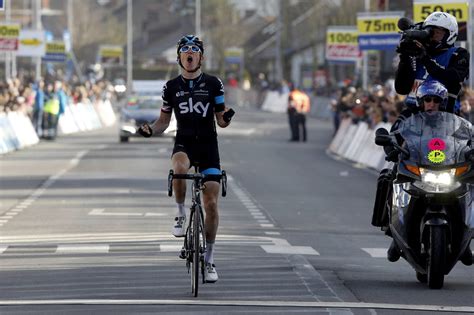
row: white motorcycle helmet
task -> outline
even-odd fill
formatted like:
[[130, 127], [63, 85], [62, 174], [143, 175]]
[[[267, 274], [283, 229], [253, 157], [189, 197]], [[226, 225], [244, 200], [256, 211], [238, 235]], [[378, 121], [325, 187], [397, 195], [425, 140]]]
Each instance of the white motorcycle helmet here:
[[458, 34], [458, 25], [455, 17], [449, 13], [443, 12], [433, 12], [427, 17], [423, 23], [423, 28], [431, 26], [442, 28], [447, 30], [448, 32], [442, 41], [445, 44], [452, 46], [455, 42], [457, 38]]

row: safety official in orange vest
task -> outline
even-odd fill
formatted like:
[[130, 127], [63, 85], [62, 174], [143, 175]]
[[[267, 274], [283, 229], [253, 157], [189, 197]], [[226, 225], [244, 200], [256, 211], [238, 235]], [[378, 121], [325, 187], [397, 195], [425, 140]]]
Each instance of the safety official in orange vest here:
[[290, 84], [290, 91], [288, 103], [288, 111], [290, 129], [291, 133], [291, 137], [290, 141], [294, 141], [294, 142], [302, 140], [303, 142], [307, 142], [306, 114], [310, 112], [311, 107], [310, 103], [310, 99], [308, 95], [302, 91], [298, 89], [292, 84]]

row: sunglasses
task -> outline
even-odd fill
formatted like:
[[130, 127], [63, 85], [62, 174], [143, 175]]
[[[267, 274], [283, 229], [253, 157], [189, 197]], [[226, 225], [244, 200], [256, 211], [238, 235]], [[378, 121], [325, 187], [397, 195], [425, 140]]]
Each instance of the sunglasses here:
[[434, 103], [439, 104], [443, 101], [442, 100], [440, 97], [435, 96], [431, 97], [433, 96], [427, 96], [423, 98], [424, 103], [425, 102], [429, 102], [428, 103], [433, 101]]
[[201, 52], [201, 50], [198, 46], [192, 45], [184, 45], [186, 46], [182, 46], [179, 50], [180, 53], [186, 53], [190, 51], [192, 51], [194, 53]]

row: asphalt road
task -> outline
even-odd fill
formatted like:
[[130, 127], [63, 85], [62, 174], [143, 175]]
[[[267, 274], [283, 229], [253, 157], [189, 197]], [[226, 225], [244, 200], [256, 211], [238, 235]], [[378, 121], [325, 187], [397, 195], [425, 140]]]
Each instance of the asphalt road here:
[[132, 139], [130, 143], [120, 144], [116, 127], [86, 133], [62, 136], [53, 142], [41, 142], [37, 146], [0, 156], [0, 314], [111, 314], [150, 313], [185, 314], [429, 314], [444, 307], [446, 314], [464, 310], [473, 312], [474, 269], [460, 264], [447, 276], [443, 290], [431, 290], [416, 281], [414, 272], [404, 260], [392, 264], [385, 259], [385, 251], [391, 241], [370, 224], [376, 177], [376, 172], [357, 168], [325, 153], [333, 134], [330, 122], [308, 119], [309, 139], [307, 143], [290, 143], [286, 116], [240, 108], [230, 127], [219, 132], [222, 167], [230, 174], [228, 197], [220, 199], [220, 225], [216, 248], [216, 263], [220, 278], [217, 283], [201, 285], [199, 298], [192, 298], [189, 278], [184, 262], [176, 256], [183, 240], [171, 237], [170, 232], [175, 206], [173, 199], [166, 196], [166, 177], [169, 169], [172, 140], [168, 138]]

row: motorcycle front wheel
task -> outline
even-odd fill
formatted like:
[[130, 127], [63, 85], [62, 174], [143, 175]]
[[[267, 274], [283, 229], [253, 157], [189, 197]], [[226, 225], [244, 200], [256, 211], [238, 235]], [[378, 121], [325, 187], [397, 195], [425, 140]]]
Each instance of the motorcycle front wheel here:
[[443, 287], [444, 281], [444, 274], [446, 263], [447, 245], [446, 230], [444, 226], [437, 226], [435, 225], [430, 227], [429, 249], [427, 275], [428, 273], [428, 284], [429, 288], [434, 289], [439, 289]]

